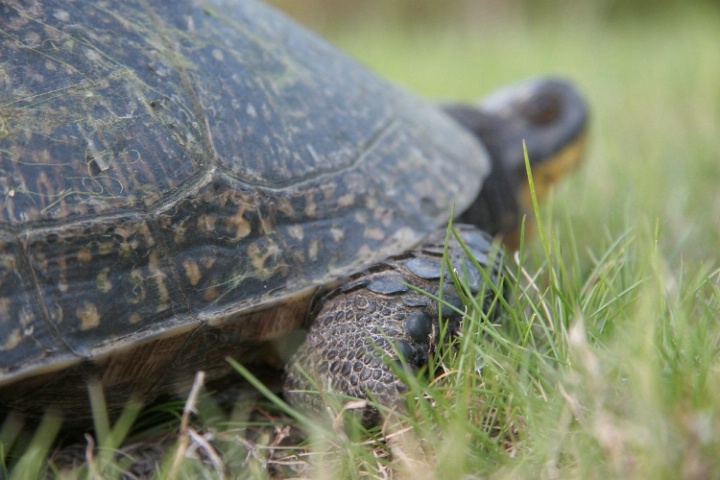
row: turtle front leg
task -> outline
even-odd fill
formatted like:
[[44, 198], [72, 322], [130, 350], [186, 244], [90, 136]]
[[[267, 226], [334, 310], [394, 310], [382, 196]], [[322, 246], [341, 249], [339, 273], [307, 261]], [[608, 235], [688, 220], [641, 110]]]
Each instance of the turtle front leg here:
[[[304, 343], [287, 366], [284, 388], [286, 400], [302, 410], [323, 411], [325, 394], [345, 395], [361, 399], [371, 399], [394, 409], [403, 409], [404, 394], [408, 389], [395, 372], [392, 363], [403, 363], [411, 368], [425, 367], [441, 339], [440, 326], [447, 324], [447, 336], [457, 335], [461, 325], [463, 306], [448, 271], [443, 273], [442, 261], [445, 235], [445, 229], [435, 232], [419, 247], [401, 256], [392, 258], [358, 275], [326, 296]], [[500, 262], [499, 255], [491, 255], [491, 238], [473, 227], [459, 224], [456, 228], [468, 249], [494, 282], [499, 282]], [[489, 308], [497, 288], [487, 283], [453, 238], [448, 248], [452, 265], [461, 278], [465, 276], [473, 295], [485, 290], [486, 308]], [[367, 426], [377, 424], [381, 418], [375, 409], [368, 407], [363, 413], [363, 423]], [[442, 277], [444, 277], [442, 309], [435, 300], [410, 288], [409, 284], [438, 296]], [[442, 313], [443, 324], [439, 322]]]

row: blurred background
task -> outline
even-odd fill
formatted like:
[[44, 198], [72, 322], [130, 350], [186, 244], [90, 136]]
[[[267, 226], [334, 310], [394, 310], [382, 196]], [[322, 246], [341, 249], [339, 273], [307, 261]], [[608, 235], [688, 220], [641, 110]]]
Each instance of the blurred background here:
[[384, 0], [273, 0], [274, 4], [386, 78], [430, 99], [475, 101], [499, 86], [537, 75], [561, 75], [572, 79], [588, 97], [592, 108], [591, 147], [583, 166], [558, 188], [546, 209], [559, 236], [572, 234], [580, 245], [596, 250], [626, 232], [658, 231], [659, 244], [669, 261], [715, 262], [720, 251], [720, 143], [720, 0], [543, 0]]
[[270, 0], [277, 6], [302, 22], [323, 29], [329, 25], [362, 23], [384, 21], [395, 24], [399, 28], [405, 28], [410, 25], [443, 23], [476, 25], [486, 21], [512, 21], [512, 17], [525, 17], [529, 19], [547, 17], [592, 15], [604, 21], [633, 17], [638, 18], [655, 17], [668, 14], [675, 15], [679, 11], [691, 8], [709, 8], [718, 13], [720, 4], [715, 0], [616, 0], [448, 0], [441, 2], [434, 0], [391, 0], [382, 2], [377, 0]]

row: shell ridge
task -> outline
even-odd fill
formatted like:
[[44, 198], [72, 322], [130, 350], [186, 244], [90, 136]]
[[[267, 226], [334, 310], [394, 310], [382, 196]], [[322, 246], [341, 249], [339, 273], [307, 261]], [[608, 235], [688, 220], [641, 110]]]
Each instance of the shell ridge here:
[[301, 177], [296, 181], [276, 181], [271, 183], [265, 182], [255, 182], [240, 176], [231, 168], [221, 164], [216, 167], [217, 171], [222, 172], [230, 178], [240, 183], [253, 189], [261, 189], [265, 191], [272, 192], [284, 191], [289, 188], [301, 187], [305, 185], [321, 183], [324, 178], [331, 177], [335, 177], [342, 173], [358, 169], [372, 151], [374, 147], [391, 134], [397, 128], [398, 122], [397, 118], [393, 117], [388, 119], [380, 125], [377, 129], [358, 150], [359, 153], [349, 162], [339, 167], [326, 169], [321, 172], [314, 172]]

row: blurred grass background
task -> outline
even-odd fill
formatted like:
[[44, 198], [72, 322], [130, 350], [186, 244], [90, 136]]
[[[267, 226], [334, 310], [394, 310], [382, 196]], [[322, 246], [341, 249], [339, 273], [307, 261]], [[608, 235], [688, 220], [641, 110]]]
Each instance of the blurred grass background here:
[[[275, 0], [279, 6], [385, 77], [431, 100], [475, 100], [503, 85], [537, 75], [558, 75], [572, 79], [587, 96], [592, 110], [591, 139], [584, 165], [560, 185], [542, 209], [547, 243], [536, 237], [522, 256], [521, 265], [528, 273], [514, 293], [511, 314], [519, 331], [529, 334], [507, 350], [480, 342], [476, 355], [487, 355], [482, 388], [467, 397], [496, 401], [501, 425], [511, 425], [516, 411], [524, 424], [517, 453], [483, 449], [491, 442], [466, 428], [472, 421], [457, 413], [457, 428], [441, 429], [433, 468], [421, 467], [405, 476], [416, 479], [487, 475], [491, 478], [720, 478], [720, 321], [720, 40], [720, 1], [591, 0], [587, 1], [480, 0], [363, 2]], [[435, 438], [432, 432], [418, 434], [422, 439]]]
[[[467, 361], [473, 371], [477, 355], [486, 358], [481, 380], [475, 386], [458, 381], [457, 396], [428, 392], [428, 424], [415, 427], [424, 448], [415, 468], [406, 466], [396, 444], [391, 446], [400, 466], [397, 478], [583, 478], [720, 478], [720, 357], [720, 269], [720, 31], [719, 0], [546, 0], [385, 0], [272, 0], [276, 5], [386, 78], [432, 100], [477, 100], [497, 87], [542, 74], [570, 77], [588, 97], [592, 110], [591, 141], [584, 165], [557, 189], [542, 210], [548, 243], [533, 239], [522, 263], [532, 280], [515, 287], [509, 324], [524, 335], [514, 338], [505, 324], [495, 342], [480, 342]], [[388, 474], [375, 451], [356, 444], [332, 449], [328, 458], [346, 470], [331, 471], [323, 478], [371, 478]], [[228, 467], [241, 464], [231, 478], [269, 478], [267, 459], [234, 452], [248, 443], [222, 432], [217, 438], [229, 437]], [[519, 427], [519, 440], [508, 443], [472, 423], [483, 410], [494, 413], [501, 428]], [[95, 466], [66, 478], [89, 478]], [[457, 398], [465, 398], [474, 408], [456, 408]], [[198, 478], [190, 468], [174, 478]], [[247, 451], [266, 452], [258, 440]], [[232, 431], [245, 436], [243, 428], [231, 423]], [[221, 478], [205, 471], [205, 478]]]
[[[584, 165], [557, 189], [543, 210], [550, 248], [535, 237], [521, 262], [532, 277], [537, 276], [538, 295], [525, 306], [522, 298], [513, 305], [520, 325], [546, 322], [546, 332], [503, 357], [502, 349], [480, 344], [489, 357], [483, 374], [485, 391], [511, 392], [497, 404], [499, 412], [517, 412], [526, 424], [518, 456], [450, 445], [465, 434], [468, 443], [488, 445], [465, 429], [469, 420], [459, 415], [457, 434], [451, 428], [440, 435], [436, 467], [410, 472], [409, 478], [437, 478], [479, 474], [497, 478], [720, 478], [720, 402], [719, 256], [720, 252], [720, 1], [626, 0], [562, 1], [509, 0], [401, 1], [276, 0], [279, 6], [388, 79], [432, 100], [464, 99], [472, 101], [505, 84], [540, 75], [560, 75], [572, 79], [587, 96], [592, 110], [591, 139]], [[492, 364], [503, 365], [494, 376]], [[500, 424], [512, 423], [511, 413]]]
[[716, 184], [720, 176], [720, 3], [716, 0], [675, 1], [671, 0], [598, 0], [581, 2], [562, 0], [535, 1], [529, 0], [459, 0], [440, 2], [425, 0], [374, 2], [363, 0], [274, 0], [275, 4], [387, 78], [429, 99], [476, 99], [502, 85], [538, 75], [562, 75], [575, 81], [588, 97], [592, 108], [591, 147], [583, 168], [556, 192], [553, 211], [569, 219], [580, 245], [596, 245], [599, 238], [616, 236], [631, 227], [661, 225], [663, 249], [672, 261], [682, 255], [698, 262], [717, 259], [720, 243], [720, 195]]
[[[587, 0], [488, 0], [422, 1], [273, 0], [282, 8], [388, 79], [432, 100], [476, 100], [500, 86], [537, 75], [558, 75], [572, 79], [587, 96], [592, 110], [589, 151], [582, 166], [557, 188], [542, 209], [547, 243], [536, 236], [521, 257], [521, 287], [514, 290], [509, 317], [499, 331], [509, 339], [513, 324], [521, 333], [512, 344], [480, 342], [468, 361], [485, 357], [482, 388], [453, 398], [445, 411], [441, 398], [427, 416], [448, 414], [450, 427], [417, 431], [421, 439], [439, 439], [425, 466], [405, 473], [408, 478], [638, 478], [720, 479], [720, 291], [720, 4], [717, 0]], [[517, 450], [502, 451], [502, 444], [472, 430], [472, 407], [465, 417], [453, 404], [457, 398], [483, 398], [485, 412], [498, 411], [499, 426], [522, 424]]]

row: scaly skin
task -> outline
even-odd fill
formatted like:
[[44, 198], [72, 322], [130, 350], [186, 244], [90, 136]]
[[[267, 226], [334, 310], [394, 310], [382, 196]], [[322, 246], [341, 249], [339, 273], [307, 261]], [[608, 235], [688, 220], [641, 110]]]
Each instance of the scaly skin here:
[[[403, 361], [411, 370], [425, 367], [442, 338], [441, 331], [446, 331], [446, 339], [455, 336], [461, 326], [463, 306], [449, 273], [442, 268], [445, 228], [435, 232], [420, 246], [404, 255], [391, 258], [361, 274], [326, 296], [304, 343], [288, 365], [285, 384], [286, 399], [303, 410], [321, 411], [324, 406], [323, 395], [316, 392], [332, 392], [362, 399], [371, 399], [394, 409], [402, 409], [406, 387], [391, 364]], [[495, 284], [500, 282], [501, 257], [494, 254], [490, 237], [473, 227], [463, 224], [457, 227], [465, 243], [479, 264], [485, 268]], [[469, 260], [458, 243], [453, 238], [448, 247], [448, 254], [454, 269], [461, 277], [466, 274], [473, 296], [485, 292], [485, 308], [489, 312], [498, 285], [493, 286], [486, 283], [482, 275]], [[363, 421], [367, 426], [376, 424], [381, 418], [373, 407], [367, 407], [363, 413]], [[439, 297], [442, 274], [442, 304], [406, 286], [411, 285]]]

